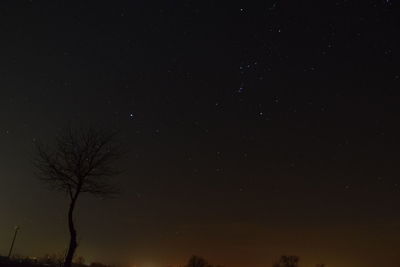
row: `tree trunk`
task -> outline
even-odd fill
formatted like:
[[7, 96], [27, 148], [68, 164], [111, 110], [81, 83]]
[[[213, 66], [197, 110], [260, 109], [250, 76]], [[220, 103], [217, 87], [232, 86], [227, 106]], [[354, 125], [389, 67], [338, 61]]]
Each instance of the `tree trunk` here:
[[77, 193], [71, 200], [68, 213], [68, 224], [70, 236], [70, 241], [68, 250], [64, 263], [63, 267], [70, 267], [72, 266], [72, 262], [74, 255], [76, 249], [78, 245], [77, 242], [77, 235], [74, 224], [73, 217], [73, 213], [78, 195]]

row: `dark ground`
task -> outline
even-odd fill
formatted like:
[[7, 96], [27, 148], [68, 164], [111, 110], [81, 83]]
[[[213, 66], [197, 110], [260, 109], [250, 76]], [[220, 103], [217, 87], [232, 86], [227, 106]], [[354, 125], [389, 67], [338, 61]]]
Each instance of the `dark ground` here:
[[[63, 265], [61, 264], [52, 262], [44, 263], [37, 260], [35, 260], [27, 258], [21, 258], [8, 260], [7, 257], [0, 256], [0, 267], [59, 267]], [[105, 265], [99, 264], [93, 264], [89, 266], [95, 267], [93, 266], [100, 267], [106, 267]], [[87, 265], [79, 264], [74, 264], [74, 267], [88, 267]]]

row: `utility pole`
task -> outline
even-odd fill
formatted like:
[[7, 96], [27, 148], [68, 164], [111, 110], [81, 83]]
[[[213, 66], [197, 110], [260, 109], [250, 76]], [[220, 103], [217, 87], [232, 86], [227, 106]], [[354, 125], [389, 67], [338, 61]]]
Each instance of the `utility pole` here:
[[16, 238], [18, 232], [20, 228], [18, 227], [20, 226], [15, 226], [14, 230], [15, 228], [15, 230], [13, 238], [9, 252], [8, 257], [8, 259], [10, 259], [14, 245]]

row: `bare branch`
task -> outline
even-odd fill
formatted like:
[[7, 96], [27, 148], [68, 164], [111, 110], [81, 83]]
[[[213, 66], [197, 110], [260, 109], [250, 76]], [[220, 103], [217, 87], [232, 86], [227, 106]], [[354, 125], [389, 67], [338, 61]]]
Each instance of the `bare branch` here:
[[116, 135], [91, 128], [84, 130], [74, 130], [68, 127], [63, 134], [57, 137], [55, 147], [51, 150], [44, 146], [39, 142], [36, 143], [36, 159], [33, 161], [37, 171], [37, 176], [54, 190], [63, 191], [70, 196], [81, 193], [88, 193], [103, 197], [111, 196], [116, 194], [117, 190], [108, 183], [106, 178], [119, 174], [120, 172], [115, 166], [116, 161], [121, 158], [123, 152], [115, 142]]

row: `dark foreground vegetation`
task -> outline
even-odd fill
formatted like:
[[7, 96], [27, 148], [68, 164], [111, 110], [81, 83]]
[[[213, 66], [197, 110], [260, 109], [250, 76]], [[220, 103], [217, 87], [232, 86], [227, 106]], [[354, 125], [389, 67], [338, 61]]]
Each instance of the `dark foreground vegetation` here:
[[[40, 258], [16, 257], [11, 258], [13, 259], [9, 259], [6, 257], [0, 256], [0, 267], [62, 267], [64, 264], [64, 260], [56, 255], [45, 255], [44, 257]], [[74, 267], [115, 267], [113, 266], [107, 265], [99, 263], [84, 264], [83, 258], [79, 258], [71, 265]]]
[[[16, 257], [9, 260], [5, 257], [0, 256], [0, 267], [62, 267], [64, 264], [64, 259], [56, 255], [46, 255], [41, 258], [28, 258]], [[269, 266], [276, 267], [300, 267], [299, 263], [300, 259], [296, 256], [281, 256], [275, 263]], [[204, 259], [200, 257], [196, 256], [192, 256], [187, 263], [178, 267], [223, 267], [219, 265], [213, 265], [209, 263]], [[112, 266], [94, 262], [87, 265], [82, 257], [78, 257], [72, 264], [73, 267], [124, 267], [122, 266]], [[324, 264], [316, 264], [315, 267], [324, 267]]]

